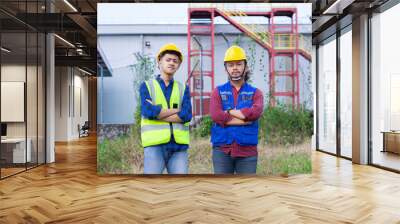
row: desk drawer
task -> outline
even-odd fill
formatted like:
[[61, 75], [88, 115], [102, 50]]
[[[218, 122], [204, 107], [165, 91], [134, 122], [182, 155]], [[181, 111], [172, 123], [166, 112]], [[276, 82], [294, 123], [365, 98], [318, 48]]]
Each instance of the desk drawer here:
[[1, 151], [2, 149], [1, 161], [2, 163], [11, 164], [13, 163], [16, 164], [28, 162], [31, 162], [31, 156], [32, 158], [31, 149], [31, 142], [32, 141], [28, 140], [28, 146], [25, 150], [25, 141], [7, 142], [6, 143], [2, 142], [1, 145]]
[[400, 133], [385, 133], [385, 142], [386, 146], [385, 151], [396, 153], [400, 154]]
[[11, 147], [7, 144], [2, 144], [1, 147], [1, 162], [2, 164], [6, 164], [13, 163], [13, 147]]

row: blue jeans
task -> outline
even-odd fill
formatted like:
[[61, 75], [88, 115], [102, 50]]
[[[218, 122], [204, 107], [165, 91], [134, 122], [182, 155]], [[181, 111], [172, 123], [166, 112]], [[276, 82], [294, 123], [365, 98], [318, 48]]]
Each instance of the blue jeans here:
[[168, 150], [168, 148], [163, 146], [150, 146], [144, 148], [144, 174], [162, 174], [166, 167], [168, 174], [188, 174], [188, 155], [187, 150], [176, 151]]
[[214, 173], [217, 174], [256, 174], [257, 162], [258, 156], [242, 157], [231, 157], [230, 155], [226, 154], [218, 147], [213, 147], [213, 161]]

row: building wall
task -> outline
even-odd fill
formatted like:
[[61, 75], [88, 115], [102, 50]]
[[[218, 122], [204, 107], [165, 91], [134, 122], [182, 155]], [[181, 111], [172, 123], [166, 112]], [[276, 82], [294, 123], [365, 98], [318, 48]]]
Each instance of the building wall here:
[[[102, 105], [99, 109], [99, 123], [108, 124], [121, 124], [134, 122], [133, 114], [137, 103], [135, 98], [138, 90], [134, 89], [133, 84], [136, 75], [130, 66], [136, 63], [136, 59], [134, 53], [139, 52], [154, 58], [160, 47], [166, 43], [171, 42], [176, 44], [181, 48], [184, 58], [182, 65], [175, 75], [176, 80], [182, 82], [186, 82], [188, 75], [188, 70], [187, 35], [140, 35], [102, 35], [98, 36], [98, 45], [101, 50], [103, 59], [105, 58], [113, 76], [109, 77], [99, 78], [98, 83], [98, 100], [100, 100]], [[250, 64], [253, 64], [252, 70], [251, 83], [262, 91], [266, 95], [269, 91], [268, 83], [269, 75], [268, 52], [249, 38], [245, 37], [238, 38], [238, 34], [225, 34], [226, 39], [221, 35], [216, 35], [214, 48], [215, 58], [215, 86], [219, 85], [227, 81], [227, 76], [223, 64], [223, 60], [224, 54], [227, 48], [237, 41], [247, 52]], [[309, 109], [313, 108], [311, 73], [311, 63], [299, 55], [300, 71], [300, 101], [306, 104]], [[282, 79], [278, 80], [277, 89], [287, 88], [291, 81]], [[203, 49], [210, 49], [210, 40], [204, 37], [198, 37], [203, 46]], [[203, 57], [203, 66], [206, 71], [211, 65], [211, 61], [207, 57]], [[204, 77], [205, 83], [204, 91], [211, 91], [211, 80]], [[282, 69], [291, 65], [282, 59], [277, 59], [278, 63]], [[146, 41], [151, 46], [145, 46]], [[158, 69], [156, 69], [154, 74], [158, 74]], [[311, 36], [308, 36], [310, 42], [311, 44]]]
[[[44, 128], [43, 115], [44, 101], [43, 96], [44, 90], [43, 83], [42, 70], [40, 66], [22, 65], [17, 63], [15, 64], [3, 64], [1, 67], [1, 82], [24, 82], [26, 86], [26, 92], [25, 96], [26, 106], [24, 109], [26, 114], [26, 118], [25, 122], [6, 122], [7, 126], [7, 138], [25, 138], [25, 134], [30, 141], [29, 142], [31, 150], [32, 161], [36, 162], [38, 150], [40, 154], [39, 158], [39, 162], [44, 162], [42, 157], [44, 149], [44, 133], [43, 126]], [[1, 110], [6, 110], [9, 108], [1, 108]], [[6, 95], [1, 97], [7, 97]]]
[[56, 67], [55, 96], [55, 114], [56, 126], [55, 141], [67, 141], [78, 138], [78, 124], [82, 126], [88, 119], [88, 78], [75, 68], [69, 67]]
[[[38, 106], [41, 107], [43, 106], [42, 101], [40, 101], [41, 105], [37, 105], [36, 84], [37, 86], [36, 73], [36, 67], [31, 66], [9, 65], [2, 65], [2, 77], [1, 81], [4, 82], [10, 81], [13, 82], [17, 81], [20, 82], [25, 82], [27, 85], [27, 95], [27, 110], [28, 138], [30, 133], [35, 132], [36, 136], [36, 127], [37, 115], [36, 111]], [[7, 135], [10, 137], [25, 137], [25, 122], [12, 122], [8, 123], [7, 130]], [[27, 70], [27, 77], [28, 79], [26, 83], [25, 76]], [[5, 110], [8, 108], [1, 108]]]

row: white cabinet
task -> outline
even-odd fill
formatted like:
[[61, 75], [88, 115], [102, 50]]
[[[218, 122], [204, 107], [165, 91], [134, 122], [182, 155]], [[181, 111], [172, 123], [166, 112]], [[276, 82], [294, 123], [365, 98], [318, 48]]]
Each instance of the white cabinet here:
[[[32, 142], [30, 138], [29, 137], [25, 143], [25, 138], [8, 138], [6, 139], [2, 139], [1, 141], [2, 147], [11, 147], [12, 149], [12, 163], [20, 163], [31, 162], [32, 160], [32, 155], [31, 150]], [[25, 152], [25, 145], [27, 142], [27, 149]], [[24, 160], [27, 159], [27, 161]]]

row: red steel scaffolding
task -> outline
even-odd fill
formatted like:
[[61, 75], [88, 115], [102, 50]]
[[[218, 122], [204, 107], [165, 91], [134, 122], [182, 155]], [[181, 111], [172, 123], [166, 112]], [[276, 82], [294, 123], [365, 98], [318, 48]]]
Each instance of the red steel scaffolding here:
[[[310, 53], [299, 44], [298, 16], [296, 8], [274, 8], [268, 12], [250, 12], [228, 11], [217, 8], [188, 8], [188, 76], [187, 83], [189, 84], [195, 116], [202, 116], [209, 113], [209, 103], [211, 92], [214, 88], [214, 55], [215, 27], [214, 20], [216, 16], [221, 16], [232, 25], [255, 41], [269, 52], [269, 78], [270, 104], [275, 107], [278, 98], [290, 98], [283, 102], [291, 103], [295, 108], [300, 104], [299, 63], [299, 55], [310, 61], [311, 57]], [[253, 31], [248, 25], [239, 23], [233, 17], [260, 16], [268, 18], [268, 27], [267, 32], [262, 33]], [[276, 85], [278, 78], [290, 78], [291, 82], [290, 88], [283, 90], [278, 90]], [[276, 65], [279, 58], [290, 60], [290, 68], [285, 70], [278, 69]], [[288, 17], [291, 21], [289, 25], [275, 24], [276, 17]], [[203, 40], [200, 44], [199, 37]], [[204, 89], [207, 85], [210, 89]]]

